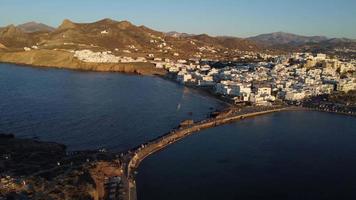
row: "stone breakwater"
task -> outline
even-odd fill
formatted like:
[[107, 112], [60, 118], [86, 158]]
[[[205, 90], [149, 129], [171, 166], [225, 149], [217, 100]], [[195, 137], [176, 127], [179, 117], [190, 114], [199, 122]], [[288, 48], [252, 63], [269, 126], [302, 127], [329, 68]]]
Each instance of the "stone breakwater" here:
[[128, 166], [129, 167], [128, 172], [128, 176], [132, 170], [137, 168], [142, 160], [148, 156], [170, 145], [171, 144], [176, 142], [196, 132], [206, 129], [230, 123], [239, 120], [246, 118], [283, 111], [288, 110], [292, 110], [292, 108], [282, 108], [276, 108], [268, 110], [264, 110], [251, 113], [240, 114], [233, 116], [229, 116], [221, 118], [217, 118], [209, 119], [198, 122], [186, 127], [182, 127], [167, 134], [155, 140], [149, 142], [140, 146], [137, 150], [133, 152], [133, 156]]
[[149, 156], [167, 147], [172, 144], [181, 140], [193, 134], [202, 130], [230, 123], [247, 118], [262, 115], [278, 112], [285, 111], [301, 110], [300, 108], [294, 107], [272, 107], [268, 108], [258, 109], [252, 111], [244, 112], [244, 111], [222, 117], [215, 118], [209, 119], [194, 123], [190, 125], [176, 129], [171, 132], [156, 139], [152, 140], [147, 143], [143, 144], [139, 147], [130, 151], [127, 155], [126, 164], [124, 166], [129, 189], [127, 187], [126, 190], [129, 195], [128, 199], [132, 200], [136, 200], [136, 194], [135, 171], [139, 166], [142, 161]]

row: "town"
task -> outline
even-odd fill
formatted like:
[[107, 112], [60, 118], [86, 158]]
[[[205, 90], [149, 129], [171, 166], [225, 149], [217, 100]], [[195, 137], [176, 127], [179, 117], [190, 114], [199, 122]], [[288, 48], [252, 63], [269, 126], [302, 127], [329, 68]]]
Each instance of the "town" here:
[[280, 56], [268, 57], [272, 62], [259, 62], [236, 67], [229, 66], [218, 69], [207, 65], [191, 64], [186, 64], [184, 60], [177, 64], [166, 62], [157, 63], [156, 67], [162, 67], [173, 73], [177, 73], [176, 80], [183, 84], [191, 85], [201, 87], [211, 87], [216, 94], [233, 99], [235, 103], [244, 103], [248, 102], [254, 105], [269, 105], [277, 100], [283, 100], [293, 102], [297, 102], [309, 97], [332, 93], [334, 91], [340, 91], [347, 92], [356, 89], [356, 80], [352, 72], [355, 72], [355, 61], [347, 62], [343, 62], [336, 59], [330, 59], [324, 54], [318, 54], [314, 56], [308, 53], [296, 53], [289, 56]]
[[224, 200], [249, 199], [267, 200], [292, 199], [315, 200], [356, 199], [356, 51], [356, 0], [325, 1], [321, 0], [261, 1], [242, 0], [166, 1], [162, 0], [144, 1], [122, 1], [112, 0], [72, 1], [68, 0], [50, 1], [0, 0], [0, 116], [0, 200]]
[[356, 66], [356, 60], [351, 59], [347, 60], [343, 60], [329, 57], [325, 54], [299, 53], [295, 53], [288, 55], [270, 55], [254, 53], [254, 55], [248, 54], [240, 58], [263, 58], [264, 62], [252, 62], [247, 64], [233, 63], [228, 65], [216, 67], [207, 60], [194, 58], [186, 60], [182, 59], [178, 59], [174, 60], [166, 58], [157, 58], [154, 54], [150, 54], [145, 57], [139, 57], [135, 59], [130, 57], [119, 57], [111, 54], [111, 51], [99, 52], [93, 52], [89, 50], [82, 50], [78, 51], [72, 51], [75, 57], [84, 62], [115, 63], [124, 62], [152, 62], [158, 68], [167, 70], [171, 78], [184, 85], [207, 89], [215, 94], [228, 100], [236, 104], [246, 104], [266, 106], [271, 105], [275, 102], [286, 101], [284, 102], [297, 103], [307, 98], [326, 94], [330, 94], [335, 91], [348, 92], [356, 89], [356, 80], [355, 76]]

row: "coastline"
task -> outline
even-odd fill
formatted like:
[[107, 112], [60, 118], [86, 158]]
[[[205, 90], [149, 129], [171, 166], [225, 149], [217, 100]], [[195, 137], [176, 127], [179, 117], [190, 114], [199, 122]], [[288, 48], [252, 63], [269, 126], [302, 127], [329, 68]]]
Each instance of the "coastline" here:
[[[188, 88], [193, 90], [201, 94], [209, 96], [214, 98], [218, 100], [222, 103], [227, 107], [233, 105], [227, 99], [220, 96], [214, 94], [210, 91], [206, 89], [187, 85], [180, 84], [168, 75], [168, 71], [164, 69], [159, 69], [155, 67], [153, 63], [88, 63], [80, 61], [73, 57], [69, 52], [49, 50], [36, 50], [29, 54], [29, 52], [0, 52], [0, 63], [7, 64], [20, 65], [28, 67], [38, 68], [61, 69], [71, 70], [85, 72], [96, 72], [119, 73], [136, 75], [149, 76], [155, 76], [161, 78], [165, 80], [170, 81]], [[51, 54], [53, 53], [60, 55], [58, 56], [64, 58], [59, 62], [55, 59], [49, 59], [44, 62], [41, 60], [37, 61], [37, 57], [43, 56], [40, 54]], [[15, 58], [10, 57], [8, 58], [3, 58], [10, 54], [16, 54]], [[27, 60], [21, 56], [27, 56], [30, 55]], [[34, 55], [32, 53], [35, 52]]]
[[[279, 107], [266, 107], [256, 111], [250, 112], [244, 112], [237, 114], [233, 114], [229, 116], [217, 117], [213, 117], [207, 118], [201, 121], [194, 123], [200, 126], [205, 123], [208, 123], [208, 125], [204, 125], [200, 127], [188, 131], [189, 133], [194, 132], [199, 132], [202, 130], [212, 128], [223, 125], [232, 123], [249, 118], [252, 118], [264, 115], [280, 112], [317, 112], [333, 114], [349, 116], [356, 117], [356, 114], [352, 114], [330, 111], [325, 111], [303, 107], [297, 106], [284, 106]], [[190, 129], [196, 125], [193, 124], [186, 127], [182, 126], [175, 129], [169, 132], [147, 142], [147, 143], [151, 143], [160, 138], [175, 134], [180, 131], [185, 131], [186, 129]], [[131, 152], [141, 149], [142, 145], [134, 148], [128, 151]], [[154, 153], [165, 148], [163, 147], [144, 157], [145, 158]], [[135, 164], [139, 165], [143, 159]], [[184, 136], [187, 136], [187, 133], [184, 133]], [[133, 168], [137, 168], [139, 166], [134, 166]], [[179, 140], [175, 140], [175, 142], [177, 141]]]
[[[187, 127], [182, 127], [175, 129], [170, 132], [137, 147], [129, 151], [126, 160], [129, 159], [124, 170], [126, 180], [129, 184], [127, 186], [126, 191], [129, 195], [127, 200], [137, 200], [135, 175], [136, 171], [141, 163], [148, 157], [167, 148], [171, 145], [184, 139], [194, 134], [198, 134], [202, 130], [211, 128], [236, 122], [248, 118], [252, 118], [264, 115], [280, 112], [319, 112], [316, 110], [314, 110], [303, 107], [292, 106], [288, 106], [284, 107], [277, 108], [264, 108], [260, 111], [249, 112], [237, 114], [230, 116], [225, 116], [221, 118], [208, 118], [202, 121], [196, 123]], [[335, 114], [342, 114], [335, 112], [329, 112]]]
[[[83, 163], [85, 163], [85, 157], [89, 156], [95, 159], [90, 162], [91, 168], [90, 172], [94, 178], [96, 184], [99, 189], [96, 192], [97, 197], [107, 195], [107, 191], [104, 186], [104, 177], [121, 177], [123, 190], [124, 191], [123, 195], [124, 199], [131, 200], [137, 200], [135, 174], [141, 162], [148, 157], [169, 147], [170, 145], [183, 140], [193, 134], [199, 134], [201, 130], [212, 128], [223, 125], [232, 123], [249, 118], [252, 118], [264, 115], [280, 112], [323, 112], [318, 110], [297, 106], [283, 106], [281, 107], [267, 107], [256, 109], [255, 107], [251, 107], [245, 111], [241, 111], [241, 113], [235, 113], [227, 116], [212, 118], [207, 118], [192, 125], [182, 126], [168, 133], [163, 135], [156, 139], [164, 138], [165, 143], [157, 146], [155, 140], [148, 141], [149, 142], [127, 151], [119, 157], [115, 156], [119, 152], [109, 152], [93, 151], [73, 152], [73, 159], [77, 157], [82, 157]], [[112, 157], [108, 160], [97, 160], [97, 155], [107, 155], [103, 157]], [[154, 145], [146, 151], [141, 149], [149, 147], [150, 143]], [[327, 112], [333, 114], [341, 114], [343, 113]], [[59, 145], [56, 143], [47, 143], [51, 145]], [[54, 165], [54, 169], [58, 169]], [[51, 168], [49, 171], [53, 171]]]
[[133, 74], [144, 75], [165, 75], [166, 71], [162, 69], [155, 68], [154, 64], [146, 62], [138, 63], [91, 63], [83, 62], [78, 60], [69, 52], [64, 51], [44, 50], [34, 50], [29, 52], [0, 52], [0, 63], [9, 64], [22, 65], [30, 67], [64, 69], [80, 71], [105, 72], [117, 72]]
[[[345, 115], [350, 116], [356, 116], [355, 114], [349, 113], [331, 111], [327, 111], [320, 109], [311, 108], [298, 106], [287, 106], [284, 108], [268, 111], [244, 113], [239, 115], [233, 116], [224, 116], [221, 118], [214, 118], [219, 121], [208, 121], [214, 119], [213, 117], [208, 117], [202, 122], [196, 122], [199, 123], [209, 123], [208, 127], [203, 126], [193, 130], [185, 132], [185, 128], [174, 129], [173, 132], [168, 133], [161, 136], [160, 137], [168, 136], [172, 133], [177, 134], [177, 132], [183, 131], [182, 133], [185, 137], [191, 135], [189, 134], [198, 133], [203, 129], [212, 128], [222, 125], [235, 122], [247, 118], [256, 117], [262, 115], [278, 112], [299, 111], [307, 111], [323, 112], [333, 114]], [[133, 177], [135, 169], [137, 169], [141, 162], [147, 157], [169, 146], [169, 145], [184, 139], [185, 138], [175, 138], [165, 146], [163, 146], [145, 155], [140, 159], [139, 159], [132, 164], [130, 164], [132, 160], [131, 159], [127, 166], [128, 167], [132, 166], [132, 169], [127, 169], [127, 180], [124, 179], [126, 186], [130, 188], [126, 192], [132, 197], [128, 197], [128, 199], [136, 199], [136, 186], [135, 181]], [[135, 70], [133, 72], [129, 70], [125, 70], [125, 66], [122, 71], [111, 71], [101, 70], [97, 68], [89, 68], [86, 66], [82, 68], [64, 67], [55, 67], [46, 65], [42, 66], [33, 64], [6, 62], [9, 63], [19, 65], [23, 65], [33, 67], [61, 69], [65, 69], [82, 71], [103, 72], [114, 72], [134, 74], [147, 75], [156, 75], [166, 80], [174, 82], [178, 84], [177, 81], [175, 81], [166, 76], [157, 74], [142, 74]], [[228, 104], [227, 102], [219, 98], [207, 90], [202, 89], [195, 87], [185, 86], [191, 88], [199, 92], [206, 94], [223, 101]], [[234, 106], [230, 106], [226, 106], [225, 109], [229, 110], [238, 108]], [[125, 165], [120, 167], [121, 169], [125, 169]], [[129, 149], [128, 154], [133, 154]], [[191, 127], [184, 127], [187, 128], [193, 128]], [[222, 111], [220, 114], [224, 114]], [[242, 107], [244, 108], [248, 106]]]
[[[40, 68], [62, 69], [87, 72], [98, 72], [119, 73], [148, 76], [156, 76], [169, 81], [179, 84], [169, 73], [166, 69], [157, 69], [154, 64], [149, 62], [143, 63], [91, 63], [83, 62], [77, 59], [69, 52], [61, 50], [48, 50], [42, 49], [40, 50], [35, 50], [27, 52], [22, 51], [20, 52], [0, 52], [0, 63], [8, 64], [21, 65], [29, 67]], [[225, 109], [226, 109], [234, 105], [232, 101], [222, 96], [214, 94], [210, 89], [187, 85], [182, 85], [200, 93], [214, 98], [220, 101], [226, 105]], [[356, 114], [331, 111], [327, 111], [320, 109], [310, 108], [306, 107], [306, 108], [322, 112], [355, 116]]]
[[356, 117], [356, 113], [349, 113], [341, 112], [333, 111], [329, 111], [321, 109], [311, 108], [306, 107], [302, 107], [301, 109], [300, 107], [300, 111], [304, 111], [317, 112], [326, 113], [338, 115], [342, 115], [347, 116]]

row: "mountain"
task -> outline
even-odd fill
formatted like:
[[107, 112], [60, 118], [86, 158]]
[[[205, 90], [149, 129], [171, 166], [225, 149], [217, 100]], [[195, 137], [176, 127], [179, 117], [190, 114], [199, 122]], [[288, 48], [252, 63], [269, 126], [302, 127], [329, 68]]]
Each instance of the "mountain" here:
[[171, 58], [189, 58], [193, 57], [210, 58], [216, 59], [223, 58], [229, 59], [238, 56], [240, 51], [258, 51], [271, 50], [274, 52], [280, 51], [311, 50], [315, 51], [322, 50], [333, 50], [336, 48], [355, 48], [355, 41], [344, 38], [335, 38], [329, 39], [322, 36], [315, 36], [311, 37], [281, 32], [260, 35], [255, 37], [248, 38], [244, 38], [221, 36], [210, 36], [206, 34], [199, 34], [195, 35], [191, 34], [175, 32], [170, 32], [166, 33], [154, 30], [145, 26], [137, 26], [128, 21], [118, 21], [110, 19], [104, 19], [90, 23], [78, 23], [65, 19], [59, 27], [53, 28], [40, 23], [32, 22], [17, 26], [12, 25], [0, 28], [0, 44], [10, 50], [18, 50], [35, 45], [42, 49], [52, 50], [56, 49], [67, 50], [73, 50], [88, 49], [96, 51], [101, 51], [108, 50], [114, 52], [118, 55], [129, 54], [134, 57], [138, 57], [147, 56], [147, 54], [154, 54], [160, 57]]
[[155, 31], [143, 26], [136, 26], [131, 23], [127, 21], [117, 21], [109, 19], [105, 19], [92, 23], [76, 23], [66, 19], [62, 23], [55, 31], [51, 32], [45, 42], [49, 45], [57, 45], [63, 43], [78, 45], [96, 46], [112, 50], [116, 48], [127, 48], [132, 45], [139, 49], [150, 48], [154, 46], [150, 42], [155, 36], [156, 38], [165, 36], [162, 33]]
[[[183, 34], [173, 35], [151, 29], [144, 26], [137, 26], [127, 21], [118, 21], [110, 19], [105, 19], [90, 23], [78, 23], [65, 19], [59, 27], [53, 30], [49, 29], [40, 31], [30, 31], [22, 26], [15, 26], [11, 25], [0, 30], [0, 42], [8, 48], [14, 48], [23, 49], [23, 47], [35, 45], [45, 49], [64, 49], [68, 50], [87, 49], [98, 51], [109, 50], [118, 54], [121, 52], [131, 52], [131, 56], [145, 56], [152, 53], [161, 57], [173, 57], [190, 58], [194, 55], [199, 55], [210, 58], [227, 57], [224, 53], [228, 50], [241, 50], [256, 51], [260, 49], [259, 45], [252, 41], [240, 38], [230, 37], [215, 37], [204, 34], [198, 35]], [[34, 26], [34, 23], [29, 24]], [[24, 27], [31, 27], [27, 25]]]
[[165, 33], [166, 36], [177, 37], [187, 37], [194, 36], [194, 34], [182, 33], [174, 31], [169, 32]]
[[270, 46], [279, 45], [301, 45], [307, 43], [316, 43], [324, 41], [328, 39], [327, 37], [321, 36], [303, 36], [289, 33], [281, 32], [276, 32], [274, 33], [264, 34], [253, 37], [248, 38], [248, 39], [253, 41], [259, 43]]
[[320, 52], [324, 52], [329, 53], [335, 51], [335, 49], [351, 49], [355, 50], [356, 48], [356, 41], [351, 39], [343, 38], [332, 38], [316, 43], [307, 43], [300, 45], [296, 47], [299, 50], [305, 51]]
[[76, 27], [75, 23], [69, 20], [70, 19], [65, 19], [58, 28], [59, 29], [64, 29], [62, 30], [67, 29], [75, 28]]
[[28, 34], [24, 32], [19, 28], [13, 25], [8, 25], [10, 26], [5, 27], [0, 30], [0, 43], [6, 46], [7, 47], [22, 47], [30, 45], [34, 43], [34, 37], [32, 37]]
[[28, 33], [39, 32], [51, 32], [55, 30], [56, 29], [52, 27], [45, 24], [34, 22], [29, 22], [16, 26], [24, 32]]
[[195, 35], [186, 37], [186, 38], [190, 38], [195, 40], [201, 42], [215, 46], [221, 48], [233, 49], [246, 50], [255, 50], [260, 49], [259, 45], [258, 45], [254, 42], [241, 38], [235, 37], [231, 37], [221, 36], [213, 37], [206, 34], [203, 34], [199, 35]]
[[337, 44], [340, 43], [351, 43], [356, 42], [356, 40], [345, 38], [333, 38], [326, 40], [326, 42], [331, 43]]
[[332, 55], [337, 54], [341, 55], [340, 52], [344, 51], [352, 50], [356, 50], [356, 41], [351, 39], [343, 38], [329, 38], [322, 36], [303, 36], [289, 33], [279, 32], [275, 32], [277, 33], [264, 34], [253, 37], [247, 39], [255, 42], [260, 45], [264, 46], [265, 48], [287, 52], [297, 51], [320, 52], [330, 54]]
[[[109, 19], [104, 19], [93, 23], [75, 23], [69, 20], [64, 20], [62, 24], [55, 31], [50, 34], [52, 42], [53, 41], [58, 39], [63, 40], [63, 34], [65, 37], [67, 42], [78, 43], [83, 43], [87, 44], [91, 42], [92, 44], [110, 48], [125, 47], [129, 45], [133, 45], [139, 49], [155, 49], [164, 40], [167, 45], [176, 47], [178, 51], [184, 52], [190, 49], [197, 49], [196, 45], [201, 46], [214, 46], [217, 48], [233, 48], [246, 50], [248, 49], [257, 47], [256, 43], [243, 39], [239, 38], [213, 37], [205, 34], [199, 35], [193, 35], [175, 32], [165, 33], [153, 30], [144, 26], [136, 26], [127, 21], [116, 21]], [[102, 33], [104, 30], [105, 34]]]

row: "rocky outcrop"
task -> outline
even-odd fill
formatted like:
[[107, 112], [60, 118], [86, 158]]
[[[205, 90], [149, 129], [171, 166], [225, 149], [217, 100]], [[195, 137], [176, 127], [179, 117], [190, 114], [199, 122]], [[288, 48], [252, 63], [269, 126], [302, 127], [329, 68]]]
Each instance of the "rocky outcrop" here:
[[6, 46], [0, 43], [0, 49], [6, 49]]
[[69, 20], [70, 19], [66, 19], [64, 20], [63, 20], [62, 24], [57, 28], [60, 30], [75, 28], [76, 27], [75, 23]]
[[0, 31], [0, 43], [8, 47], [20, 47], [29, 46], [33, 44], [35, 39], [33, 38], [28, 34], [24, 32], [19, 28], [13, 25], [11, 25], [4, 28]]

